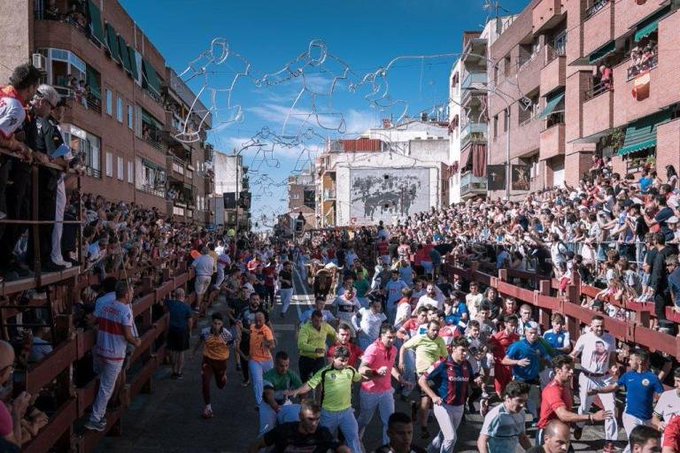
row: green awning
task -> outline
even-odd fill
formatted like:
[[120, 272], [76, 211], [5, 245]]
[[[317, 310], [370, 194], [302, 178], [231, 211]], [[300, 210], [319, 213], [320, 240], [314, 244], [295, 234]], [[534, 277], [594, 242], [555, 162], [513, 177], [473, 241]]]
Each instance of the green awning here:
[[630, 124], [626, 129], [625, 137], [623, 146], [618, 151], [618, 156], [623, 156], [645, 150], [651, 148], [656, 147], [657, 141], [657, 127], [662, 124], [669, 122], [672, 117], [672, 110], [670, 109], [648, 116]]
[[556, 96], [547, 102], [546, 106], [543, 111], [539, 117], [539, 119], [545, 119], [556, 110], [556, 108], [560, 102], [565, 98], [565, 94], [563, 93]]
[[101, 100], [101, 90], [99, 80], [99, 73], [95, 69], [88, 65], [86, 69], [86, 81], [90, 89], [91, 94], [96, 98]]
[[136, 80], [139, 78], [139, 74], [137, 64], [136, 57], [136, 53], [134, 48], [130, 46], [128, 46], [128, 51], [130, 62], [130, 68], [134, 79]]
[[120, 51], [119, 46], [118, 39], [116, 31], [114, 27], [107, 23], [106, 26], [107, 43], [112, 59], [116, 61], [121, 61]]
[[654, 33], [658, 30], [658, 21], [655, 21], [642, 28], [638, 29], [634, 36], [634, 42], [638, 42]]
[[101, 43], [104, 44], [106, 43], [104, 36], [104, 32], [102, 24], [101, 12], [92, 0], [89, 0], [89, 11], [91, 31], [93, 36]]
[[598, 62], [614, 52], [615, 52], [616, 48], [615, 42], [611, 40], [611, 42], [605, 45], [591, 54], [589, 57], [589, 64], [593, 65], [594, 64], [598, 63]]
[[144, 80], [144, 87], [148, 88], [155, 93], [160, 96], [161, 92], [161, 83], [157, 73], [155, 69], [145, 60], [142, 61]]
[[122, 36], [118, 36], [119, 44], [119, 48], [122, 61], [124, 67], [127, 71], [131, 73], [132, 71], [130, 63], [130, 57], [128, 47], [126, 42]]
[[162, 127], [158, 120], [157, 120], [146, 111], [146, 110], [142, 109], [142, 120], [148, 124], [152, 125], [153, 127], [157, 129], [162, 130]]

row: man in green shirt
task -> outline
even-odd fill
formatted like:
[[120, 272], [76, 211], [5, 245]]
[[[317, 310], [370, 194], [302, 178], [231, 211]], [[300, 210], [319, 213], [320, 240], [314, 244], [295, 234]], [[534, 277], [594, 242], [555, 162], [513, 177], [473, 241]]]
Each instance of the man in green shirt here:
[[[402, 345], [399, 352], [399, 369], [403, 373], [405, 369], [405, 355], [407, 350], [411, 349], [415, 350], [416, 360], [416, 370], [418, 378], [434, 363], [441, 358], [447, 357], [448, 353], [444, 339], [438, 336], [440, 328], [440, 322], [433, 320], [428, 323], [427, 333], [423, 335], [414, 336]], [[427, 416], [431, 405], [431, 401], [429, 397], [425, 392], [421, 390], [421, 403], [417, 418], [420, 423], [421, 431], [421, 437], [424, 439], [431, 437], [427, 428]]]
[[259, 436], [274, 428], [277, 422], [297, 421], [300, 408], [298, 404], [292, 404], [285, 394], [285, 392], [302, 386], [301, 380], [294, 372], [290, 371], [290, 360], [288, 354], [284, 351], [278, 351], [275, 357], [275, 364], [274, 368], [266, 372], [263, 376], [263, 383], [264, 387], [263, 400], [259, 407], [259, 421], [260, 423]]
[[290, 397], [306, 393], [320, 386], [322, 412], [320, 425], [327, 427], [334, 435], [339, 428], [345, 437], [347, 446], [351, 448], [352, 452], [362, 452], [357, 422], [351, 405], [352, 389], [352, 384], [362, 380], [362, 375], [352, 367], [348, 365], [350, 352], [344, 345], [336, 348], [332, 363], [319, 371], [306, 383], [302, 387], [287, 393]]
[[326, 347], [326, 343], [329, 338], [333, 344], [336, 339], [336, 331], [327, 323], [323, 321], [323, 313], [319, 310], [315, 310], [312, 314], [310, 322], [302, 325], [298, 334], [299, 366], [300, 375], [303, 380], [308, 380], [318, 371], [326, 365], [325, 359]]

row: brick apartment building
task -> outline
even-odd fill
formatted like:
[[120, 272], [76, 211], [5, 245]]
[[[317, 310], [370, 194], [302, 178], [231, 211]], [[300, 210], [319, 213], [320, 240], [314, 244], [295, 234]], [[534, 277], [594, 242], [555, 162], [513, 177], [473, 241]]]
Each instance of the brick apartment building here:
[[661, 2], [656, 0], [533, 0], [489, 48], [490, 59], [498, 63], [488, 68], [489, 148], [489, 163], [501, 175], [510, 163], [512, 176], [507, 187], [503, 181], [488, 190], [492, 196], [502, 196], [508, 188], [512, 197], [566, 182], [573, 184], [590, 168], [593, 154], [611, 157], [616, 172], [638, 176], [643, 166], [655, 166], [661, 176], [665, 175], [665, 165], [673, 164], [677, 169], [680, 163], [680, 123], [677, 119], [677, 106], [680, 101], [680, 81], [676, 75], [680, 62], [675, 53], [680, 21], [676, 2]]
[[[62, 121], [65, 137], [74, 150], [82, 152], [87, 166], [87, 175], [81, 179], [82, 191], [104, 195], [107, 199], [134, 202], [147, 207], [155, 207], [181, 221], [211, 222], [207, 199], [212, 192], [210, 166], [204, 163], [212, 159], [212, 147], [206, 143], [204, 133], [191, 145], [175, 140], [175, 135], [186, 128], [184, 123], [195, 96], [172, 69], [166, 67], [164, 58], [116, 0], [56, 0], [54, 10], [44, 1], [0, 2], [0, 80], [6, 81], [13, 67], [30, 60], [44, 71], [45, 81], [71, 100]], [[78, 88], [81, 79], [87, 90]], [[199, 103], [198, 111], [206, 109]]]

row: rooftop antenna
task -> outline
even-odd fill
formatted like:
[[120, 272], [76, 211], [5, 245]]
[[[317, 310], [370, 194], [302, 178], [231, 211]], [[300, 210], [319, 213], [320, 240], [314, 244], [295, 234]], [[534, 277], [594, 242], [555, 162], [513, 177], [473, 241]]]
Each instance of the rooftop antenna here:
[[487, 12], [487, 18], [486, 23], [488, 23], [490, 19], [490, 16], [494, 18], [496, 23], [496, 32], [500, 34], [501, 32], [501, 28], [500, 13], [511, 13], [501, 5], [500, 1], [496, 0], [483, 0], [483, 10]]

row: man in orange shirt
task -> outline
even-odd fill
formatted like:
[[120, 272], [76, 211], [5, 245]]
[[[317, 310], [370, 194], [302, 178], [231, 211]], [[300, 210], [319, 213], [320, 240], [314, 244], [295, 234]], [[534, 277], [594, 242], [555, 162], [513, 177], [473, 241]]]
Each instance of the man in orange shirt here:
[[257, 312], [255, 316], [255, 322], [250, 329], [250, 354], [248, 358], [248, 365], [256, 401], [258, 408], [262, 401], [264, 388], [263, 377], [265, 373], [273, 368], [273, 360], [271, 352], [276, 347], [276, 341], [271, 330], [265, 323], [265, 317], [263, 313]]
[[233, 338], [231, 334], [224, 326], [223, 318], [220, 312], [212, 314], [212, 322], [210, 327], [207, 327], [202, 330], [199, 341], [194, 348], [194, 355], [202, 344], [204, 344], [203, 353], [203, 363], [201, 368], [202, 382], [202, 387], [205, 406], [203, 413], [203, 418], [211, 418], [214, 416], [210, 400], [210, 381], [213, 375], [215, 376], [215, 383], [219, 389], [223, 389], [227, 382], [227, 377], [226, 373], [230, 347], [233, 342]]

